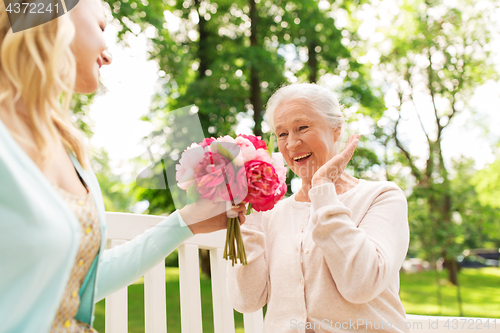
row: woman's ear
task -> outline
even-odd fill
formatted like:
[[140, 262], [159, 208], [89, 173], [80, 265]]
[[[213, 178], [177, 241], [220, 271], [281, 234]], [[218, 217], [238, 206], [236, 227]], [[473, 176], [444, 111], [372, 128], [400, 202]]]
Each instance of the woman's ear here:
[[334, 142], [337, 142], [339, 140], [341, 132], [341, 128], [335, 128], [334, 130], [333, 128], [334, 134]]

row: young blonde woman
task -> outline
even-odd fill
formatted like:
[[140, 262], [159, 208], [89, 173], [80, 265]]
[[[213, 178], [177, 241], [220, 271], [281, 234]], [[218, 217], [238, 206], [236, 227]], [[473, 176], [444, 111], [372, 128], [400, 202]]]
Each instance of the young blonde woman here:
[[[72, 92], [91, 93], [97, 88], [100, 67], [111, 63], [102, 34], [106, 24], [101, 0], [80, 0], [76, 7], [67, 14], [45, 24], [24, 31], [13, 33], [4, 3], [0, 0], [0, 332], [96, 332], [92, 327], [94, 304], [107, 295], [131, 283], [164, 258], [182, 242], [194, 234], [214, 231], [225, 228], [226, 222], [225, 204], [216, 205], [205, 201], [200, 201], [173, 213], [158, 225], [124, 245], [105, 251], [106, 231], [103, 201], [97, 179], [90, 168], [86, 150], [81, 134], [71, 122], [68, 107]], [[236, 210], [244, 222], [244, 206], [240, 205]]]

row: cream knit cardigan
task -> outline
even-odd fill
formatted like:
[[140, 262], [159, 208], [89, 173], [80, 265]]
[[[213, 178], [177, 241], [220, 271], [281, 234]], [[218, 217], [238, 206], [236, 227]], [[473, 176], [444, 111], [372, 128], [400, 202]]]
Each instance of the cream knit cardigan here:
[[241, 313], [254, 312], [267, 304], [267, 311], [264, 322], [264, 332], [272, 333], [289, 332], [409, 332], [404, 309], [399, 297], [399, 272], [407, 252], [409, 241], [409, 233], [406, 197], [401, 189], [393, 183], [361, 180], [356, 186], [343, 194], [337, 196], [334, 184], [324, 184], [308, 191], [312, 203], [299, 202], [292, 196], [282, 201], [271, 211], [249, 215], [245, 224], [241, 227], [249, 265], [228, 265], [228, 295], [234, 308]]

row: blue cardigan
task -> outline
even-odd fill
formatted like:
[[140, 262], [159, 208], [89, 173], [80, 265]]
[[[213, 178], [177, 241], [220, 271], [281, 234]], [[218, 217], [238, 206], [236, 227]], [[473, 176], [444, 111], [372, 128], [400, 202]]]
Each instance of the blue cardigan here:
[[[4, 124], [0, 120], [0, 332], [48, 332], [59, 305], [79, 248], [80, 236], [80, 224], [71, 209], [36, 165], [12, 137]], [[79, 292], [81, 304], [75, 319], [93, 325], [95, 303], [112, 293], [132, 283], [164, 258], [193, 234], [183, 221], [178, 212], [173, 213], [160, 223], [143, 234], [120, 246], [106, 250], [106, 230], [104, 202], [96, 176], [91, 170], [84, 170], [74, 155], [69, 154], [76, 169], [88, 186], [97, 207], [101, 231], [101, 246]]]

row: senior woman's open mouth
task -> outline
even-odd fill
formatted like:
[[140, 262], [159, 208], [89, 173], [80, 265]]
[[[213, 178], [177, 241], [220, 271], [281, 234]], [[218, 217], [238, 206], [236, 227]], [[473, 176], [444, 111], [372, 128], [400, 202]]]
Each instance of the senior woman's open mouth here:
[[313, 153], [306, 153], [298, 156], [293, 157], [293, 159], [295, 162], [296, 163], [301, 163], [306, 161], [312, 154]]

